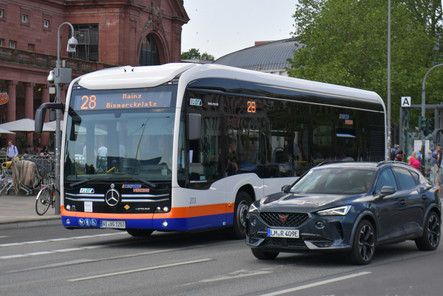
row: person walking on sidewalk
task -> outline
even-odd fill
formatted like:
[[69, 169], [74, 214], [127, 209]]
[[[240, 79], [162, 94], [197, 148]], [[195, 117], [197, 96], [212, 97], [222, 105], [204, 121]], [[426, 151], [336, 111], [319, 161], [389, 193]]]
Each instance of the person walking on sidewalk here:
[[18, 156], [18, 150], [16, 146], [12, 144], [12, 142], [10, 139], [8, 142], [8, 146], [6, 150], [6, 153], [7, 161], [10, 161], [14, 159]]

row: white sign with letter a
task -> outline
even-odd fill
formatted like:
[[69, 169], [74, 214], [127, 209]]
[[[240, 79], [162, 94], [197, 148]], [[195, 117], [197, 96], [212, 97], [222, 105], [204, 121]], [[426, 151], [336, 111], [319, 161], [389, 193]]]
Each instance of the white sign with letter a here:
[[409, 96], [402, 96], [401, 99], [401, 107], [411, 107], [411, 97]]

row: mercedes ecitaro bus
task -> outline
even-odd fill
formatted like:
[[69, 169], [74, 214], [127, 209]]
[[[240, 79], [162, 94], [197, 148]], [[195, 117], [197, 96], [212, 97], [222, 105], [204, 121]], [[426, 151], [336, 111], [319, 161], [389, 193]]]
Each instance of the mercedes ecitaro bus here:
[[[154, 231], [184, 231], [214, 228], [230, 228], [232, 235], [239, 238], [244, 236], [246, 213], [251, 202], [278, 191], [311, 167], [326, 160], [380, 161], [386, 158], [385, 129], [385, 107], [381, 98], [374, 92], [218, 65], [203, 65], [180, 63], [173, 63], [158, 66], [120, 67], [106, 69], [87, 74], [73, 80], [68, 88], [66, 102], [57, 106], [64, 109], [63, 134], [61, 146], [60, 189], [62, 223], [67, 228], [105, 228], [122, 229], [135, 236], [148, 236]], [[36, 113], [36, 121], [41, 125], [47, 108], [56, 106], [52, 103], [40, 106]]]

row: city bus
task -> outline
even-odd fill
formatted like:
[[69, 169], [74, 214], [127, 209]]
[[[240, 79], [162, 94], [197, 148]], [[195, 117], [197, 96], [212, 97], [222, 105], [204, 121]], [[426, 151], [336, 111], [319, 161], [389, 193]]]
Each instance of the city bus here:
[[281, 190], [282, 186], [290, 184], [310, 168], [324, 161], [336, 160], [377, 161], [386, 159], [386, 119], [384, 102], [376, 92], [212, 64], [171, 63], [157, 66], [123, 66], [96, 71], [76, 78], [69, 85], [65, 104], [45, 103], [36, 112], [37, 125], [42, 125], [47, 108], [64, 109], [63, 134], [61, 142], [60, 191], [62, 224], [67, 228], [110, 228], [124, 230], [134, 236], [148, 236], [154, 231], [187, 231], [217, 228], [226, 228], [236, 238], [244, 237], [246, 213], [251, 202]]

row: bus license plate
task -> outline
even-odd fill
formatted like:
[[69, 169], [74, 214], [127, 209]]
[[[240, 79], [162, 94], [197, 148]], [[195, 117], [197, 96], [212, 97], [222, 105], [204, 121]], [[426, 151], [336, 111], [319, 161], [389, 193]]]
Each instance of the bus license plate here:
[[126, 229], [126, 225], [125, 221], [118, 221], [102, 220], [101, 223], [101, 228], [107, 228], [122, 229]]
[[294, 230], [280, 229], [268, 229], [268, 237], [285, 238], [299, 238], [299, 231], [298, 229]]

